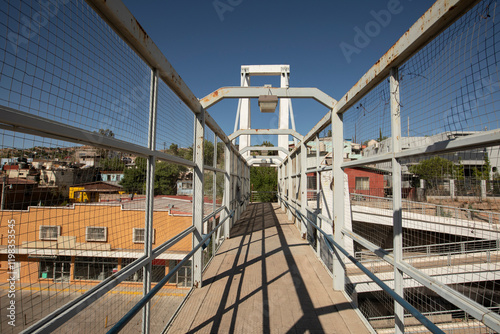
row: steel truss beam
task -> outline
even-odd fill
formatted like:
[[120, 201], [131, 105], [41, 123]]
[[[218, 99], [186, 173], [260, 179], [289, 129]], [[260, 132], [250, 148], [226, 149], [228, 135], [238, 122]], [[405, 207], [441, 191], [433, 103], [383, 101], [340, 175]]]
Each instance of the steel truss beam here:
[[296, 138], [300, 140], [304, 137], [294, 130], [290, 129], [241, 129], [228, 136], [231, 141], [242, 135], [291, 135]]
[[280, 98], [312, 98], [329, 109], [332, 109], [336, 102], [337, 101], [317, 88], [300, 88], [296, 87], [288, 88], [264, 87], [223, 87], [210, 94], [200, 100], [201, 105], [206, 109], [211, 107], [225, 98], [257, 98], [261, 95], [274, 95]]
[[240, 151], [241, 155], [242, 154], [249, 151], [280, 151], [288, 155], [289, 151], [286, 150], [286, 149], [279, 147], [258, 146], [248, 146]]

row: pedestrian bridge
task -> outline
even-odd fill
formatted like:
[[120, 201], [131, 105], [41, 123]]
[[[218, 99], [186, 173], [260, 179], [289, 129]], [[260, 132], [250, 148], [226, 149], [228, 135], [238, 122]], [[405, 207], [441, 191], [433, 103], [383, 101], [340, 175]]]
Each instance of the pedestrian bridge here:
[[[0, 49], [0, 118], [2, 170], [0, 221], [0, 333], [199, 333], [425, 333], [500, 333], [500, 271], [498, 257], [500, 197], [500, 99], [499, 88], [500, 30], [496, 0], [439, 0], [338, 100], [317, 88], [292, 86], [289, 65], [242, 65], [240, 87], [217, 87], [206, 97], [195, 96], [164, 55], [121, 1], [82, 0], [38, 2], [8, 1], [1, 10], [4, 35]], [[310, 98], [328, 110], [306, 134], [295, 129], [291, 100]], [[239, 99], [234, 133], [226, 134], [210, 114], [223, 99]], [[249, 100], [258, 99], [261, 112], [274, 113], [279, 102], [280, 124], [278, 129], [251, 129]], [[250, 87], [250, 75], [280, 75], [280, 87]], [[250, 140], [256, 136], [278, 136], [278, 146], [270, 147]], [[432, 209], [427, 209], [433, 194], [445, 192], [445, 185], [454, 186]], [[120, 180], [112, 184], [101, 180], [104, 173]], [[257, 203], [250, 200], [257, 190], [262, 190]], [[419, 203], [404, 200], [413, 193]]]
[[282, 211], [276, 203], [251, 203], [231, 230], [230, 239], [226, 240], [210, 263], [204, 274], [203, 287], [193, 291], [171, 325], [170, 333], [297, 333], [311, 332], [334, 333], [368, 333], [369, 331], [346, 297], [341, 292], [333, 290], [331, 276], [327, 270], [317, 258], [315, 253], [306, 240], [302, 239], [299, 232]]

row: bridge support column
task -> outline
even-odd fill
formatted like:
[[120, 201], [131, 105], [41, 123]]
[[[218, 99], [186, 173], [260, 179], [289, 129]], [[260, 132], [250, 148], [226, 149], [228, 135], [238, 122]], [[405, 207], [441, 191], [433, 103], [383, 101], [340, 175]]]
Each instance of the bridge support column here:
[[[202, 112], [196, 115], [195, 126], [194, 160], [195, 164], [193, 176], [193, 225], [195, 229], [193, 233], [193, 247], [202, 241], [203, 225], [204, 176], [204, 130], [205, 124], [204, 109]], [[193, 274], [193, 287], [202, 287], [202, 278], [203, 264], [202, 247], [193, 256], [192, 272]]]
[[[153, 217], [154, 195], [154, 184], [155, 164], [156, 160], [154, 156], [149, 156], [147, 160], [146, 185], [145, 219], [144, 248], [144, 252], [146, 256], [151, 257], [152, 253]], [[149, 150], [155, 150], [156, 138], [157, 97], [158, 89], [158, 77], [156, 69], [151, 69], [150, 94], [149, 124], [148, 145]], [[149, 293], [151, 289], [151, 276], [152, 266], [150, 262], [143, 269], [143, 294], [145, 295]], [[150, 329], [150, 303], [147, 303], [142, 311], [142, 333], [149, 333]]]
[[[394, 259], [396, 263], [403, 261], [403, 240], [402, 217], [401, 165], [398, 159], [392, 157], [392, 171], [393, 215], [393, 249]], [[391, 124], [391, 131], [393, 152], [397, 153], [401, 151], [400, 139], [401, 137], [401, 130], [399, 84], [399, 79], [398, 68], [392, 68], [390, 78]], [[404, 309], [400, 304], [395, 302], [394, 304], [395, 312], [395, 333], [404, 333]], [[395, 265], [394, 270], [394, 291], [404, 298], [404, 282], [403, 273]]]
[[301, 141], [300, 158], [300, 174], [301, 204], [301, 213], [303, 216], [300, 230], [303, 237], [307, 235], [307, 220], [304, 218], [307, 217], [307, 208], [306, 210], [307, 204], [307, 177], [306, 173], [307, 167], [307, 148], [303, 140]]
[[292, 217], [292, 212], [291, 208], [294, 204], [292, 202], [293, 185], [292, 180], [292, 156], [290, 155], [288, 159], [287, 168], [288, 180], [287, 178], [288, 186], [288, 203], [289, 205], [287, 217], [289, 221], [292, 221], [293, 215]]
[[[344, 247], [344, 236], [342, 232], [345, 217], [344, 206], [347, 194], [344, 193], [344, 172], [342, 168], [343, 158], [343, 115], [332, 112], [332, 128], [333, 176], [333, 203], [332, 203], [334, 222], [333, 220], [334, 240], [342, 247]], [[344, 267], [345, 258], [340, 252], [335, 251], [333, 262], [333, 289], [341, 291], [345, 289], [345, 265]]]
[[[223, 219], [229, 215], [231, 210], [232, 191], [231, 190], [231, 162], [232, 164], [231, 157], [232, 159], [231, 142], [225, 144], [225, 151], [224, 158], [225, 156], [224, 167], [225, 171], [224, 178], [224, 187], [223, 204], [226, 208], [221, 215], [221, 219]], [[227, 219], [224, 225], [224, 238], [227, 239], [230, 237], [231, 219]]]

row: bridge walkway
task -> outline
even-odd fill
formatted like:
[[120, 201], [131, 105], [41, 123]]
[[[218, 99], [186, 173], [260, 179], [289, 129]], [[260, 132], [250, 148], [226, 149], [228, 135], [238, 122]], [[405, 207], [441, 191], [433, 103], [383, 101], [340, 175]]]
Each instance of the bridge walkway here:
[[342, 293], [332, 289], [332, 279], [306, 241], [300, 238], [299, 232], [293, 224], [289, 222], [277, 204], [265, 203], [249, 204], [243, 216], [232, 228], [230, 238], [224, 242], [204, 273], [203, 287], [194, 290], [170, 327], [169, 333], [368, 333], [367, 328]]

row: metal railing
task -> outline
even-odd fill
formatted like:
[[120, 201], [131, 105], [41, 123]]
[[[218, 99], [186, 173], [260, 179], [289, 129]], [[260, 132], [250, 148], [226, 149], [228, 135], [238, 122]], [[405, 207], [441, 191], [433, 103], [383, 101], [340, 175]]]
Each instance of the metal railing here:
[[409, 312], [423, 325], [433, 333], [444, 333], [443, 331], [428, 319], [413, 306], [409, 303], [403, 297], [399, 295], [385, 283], [381, 280], [348, 252], [347, 250], [334, 241], [332, 235], [325, 232], [317, 225], [312, 220], [301, 214], [300, 210], [290, 207], [287, 202], [283, 202], [288, 210], [295, 210], [297, 217], [303, 222], [301, 223], [309, 224], [315, 228], [331, 246], [333, 248], [344, 255], [364, 273], [386, 292], [391, 295], [392, 298]]
[[[28, 13], [51, 13], [45, 19], [52, 29], [45, 29], [42, 37], [24, 39], [24, 24], [5, 27], [17, 41], [4, 45], [2, 78], [17, 83], [2, 85], [0, 95], [0, 129], [3, 139], [0, 149], [26, 163], [24, 155], [47, 155], [62, 166], [56, 171], [48, 167], [43, 170], [54, 174], [74, 173], [75, 184], [97, 181], [99, 164], [116, 160], [122, 171], [122, 189], [131, 199], [125, 202], [112, 200], [95, 205], [83, 201], [79, 205], [67, 206], [65, 201], [47, 208], [43, 196], [36, 202], [29, 198], [30, 189], [10, 190], [18, 184], [28, 184], [49, 195], [55, 180], [17, 180], [21, 177], [4, 177], [2, 187], [1, 234], [7, 236], [7, 222], [16, 223], [15, 248], [17, 286], [22, 290], [16, 295], [23, 307], [18, 307], [16, 331], [44, 333], [81, 327], [90, 332], [98, 332], [114, 321], [122, 329], [131, 318], [130, 314], [142, 312], [141, 320], [127, 326], [127, 330], [147, 332], [164, 330], [163, 319], [172, 317], [185, 299], [187, 289], [201, 285], [204, 265], [210, 261], [249, 202], [249, 165], [135, 19], [121, 1], [58, 1], [50, 4], [6, 2], [2, 11], [7, 21], [13, 22]], [[191, 196], [176, 196], [171, 180], [177, 176], [190, 181]], [[62, 162], [73, 153], [88, 169], [65, 168]], [[190, 260], [192, 264], [185, 277], [186, 286], [177, 286], [181, 268], [187, 267]], [[202, 248], [208, 240], [212, 240], [213, 252], [204, 260]], [[7, 257], [7, 238], [2, 238], [0, 252]], [[149, 302], [153, 298], [161, 302], [154, 310]], [[2, 318], [0, 332], [9, 329]], [[51, 191], [64, 191], [56, 184]], [[143, 296], [138, 304], [133, 298]], [[218, 223], [207, 230], [212, 221]], [[54, 57], [55, 53], [68, 56]]]
[[[500, 269], [496, 261], [500, 204], [493, 198], [454, 198], [450, 181], [448, 198], [438, 198], [444, 205], [407, 201], [408, 194], [423, 199], [425, 181], [451, 179], [464, 180], [497, 178], [498, 154], [500, 112], [497, 107], [499, 97], [486, 73], [498, 73], [497, 43], [490, 38], [500, 34], [499, 26], [493, 23], [497, 1], [437, 1], [437, 2], [384, 54], [304, 137], [278, 167], [279, 203], [303, 235], [306, 231], [308, 240], [332, 274], [334, 289], [345, 292], [368, 320], [390, 314], [396, 334], [404, 332], [407, 305], [399, 300], [404, 299], [422, 314], [437, 311], [440, 305], [454, 305], [464, 311], [464, 321], [473, 318], [491, 331], [500, 331], [500, 320], [491, 291], [499, 288]], [[359, 284], [351, 282], [346, 262], [349, 258], [368, 277], [366, 285], [378, 285], [376, 269], [369, 273], [358, 265], [359, 256], [371, 258], [365, 261], [384, 261], [384, 280], [391, 288], [375, 293], [358, 290]], [[415, 263], [411, 256], [433, 256], [434, 250], [445, 259], [434, 272], [428, 268], [415, 269], [409, 262]], [[345, 138], [351, 138], [364, 148], [363, 154], [351, 160], [344, 160]], [[307, 148], [324, 146], [331, 139], [332, 149], [320, 160], [318, 150], [313, 158]], [[316, 189], [307, 189], [306, 174], [316, 172]], [[333, 244], [334, 252], [329, 259], [321, 250], [325, 242]], [[318, 204], [308, 203], [306, 193], [320, 194]], [[454, 324], [448, 323], [432, 330], [453, 330]], [[492, 186], [488, 186], [480, 192], [485, 195]], [[446, 193], [444, 185], [435, 185]], [[356, 190], [357, 194], [350, 194], [350, 189]], [[455, 323], [457, 330], [464, 329]], [[445, 260], [452, 256], [453, 262]]]
[[121, 331], [132, 319], [135, 315], [143, 309], [147, 304], [161, 289], [182, 266], [185, 263], [192, 258], [197, 251], [206, 244], [206, 243], [219, 228], [230, 218], [234, 215], [235, 211], [233, 210], [230, 214], [223, 219], [215, 228], [203, 237], [199, 244], [193, 247], [193, 249], [174, 267], [172, 271], [168, 274], [159, 282], [134, 306], [130, 310], [126, 315], [107, 332], [108, 334], [117, 333]]
[[[450, 206], [431, 203], [402, 200], [402, 208], [404, 212], [417, 213], [423, 215], [429, 215], [438, 217], [453, 218], [466, 220], [486, 222], [490, 224], [500, 224], [500, 212], [496, 212], [484, 210], [480, 210], [463, 207]], [[351, 193], [350, 196], [353, 205], [370, 206], [383, 209], [392, 209], [392, 197], [381, 197], [355, 193]]]
[[250, 201], [251, 203], [260, 202], [276, 202], [277, 200], [277, 191], [251, 191]]

